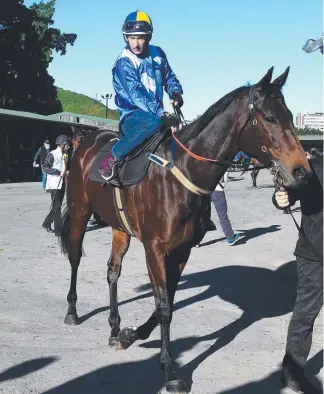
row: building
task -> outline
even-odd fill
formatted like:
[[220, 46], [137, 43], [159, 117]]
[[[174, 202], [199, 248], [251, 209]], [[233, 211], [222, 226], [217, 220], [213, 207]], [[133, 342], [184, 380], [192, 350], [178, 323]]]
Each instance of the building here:
[[0, 108], [0, 183], [5, 182], [36, 181], [40, 179], [41, 175], [41, 169], [33, 167], [33, 161], [35, 153], [43, 143], [45, 139], [49, 139], [52, 147], [54, 147], [56, 137], [60, 134], [65, 134], [72, 137], [74, 132], [81, 129], [88, 132], [99, 129], [97, 127], [106, 127], [114, 130], [118, 130], [118, 121], [93, 117], [77, 114], [59, 114], [47, 116], [26, 112], [9, 110]]
[[119, 123], [117, 120], [107, 119], [98, 117], [79, 114], [68, 112], [60, 112], [62, 113], [53, 114], [46, 117], [48, 118], [55, 119], [67, 122], [75, 123], [81, 125], [96, 127], [107, 127], [115, 131], [118, 131], [118, 127]]
[[302, 146], [304, 150], [309, 152], [312, 148], [316, 148], [321, 152], [323, 152], [323, 137], [319, 135], [299, 135], [298, 137]]
[[297, 128], [301, 128], [316, 129], [323, 131], [324, 131], [324, 113], [319, 112], [317, 113], [310, 113], [306, 112], [304, 113], [298, 113], [296, 117], [296, 124]]

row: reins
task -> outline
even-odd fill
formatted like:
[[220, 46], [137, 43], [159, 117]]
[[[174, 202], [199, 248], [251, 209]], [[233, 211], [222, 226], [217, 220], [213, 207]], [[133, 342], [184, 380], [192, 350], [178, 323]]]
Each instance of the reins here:
[[[199, 161], [215, 163], [226, 167], [237, 163], [233, 160], [229, 161], [220, 160], [216, 159], [208, 158], [195, 154], [180, 141], [175, 134], [177, 130], [173, 130], [172, 133], [173, 140], [190, 156]], [[259, 128], [257, 126], [258, 122], [257, 120], [256, 113], [253, 102], [253, 84], [249, 90], [249, 101], [248, 108], [252, 117], [252, 125], [256, 127], [256, 132], [260, 140], [261, 148], [262, 152], [269, 154], [267, 147], [264, 145]], [[182, 112], [180, 108], [176, 106], [172, 103], [173, 108], [175, 116], [178, 118], [179, 122], [183, 122], [186, 126], [187, 123]], [[277, 168], [277, 164], [273, 160], [269, 159], [269, 167], [261, 165], [257, 169], [262, 169], [266, 168], [273, 167]], [[174, 161], [174, 153], [175, 147], [172, 147], [172, 161]], [[256, 168], [255, 168], [245, 170], [248, 171], [252, 171]]]

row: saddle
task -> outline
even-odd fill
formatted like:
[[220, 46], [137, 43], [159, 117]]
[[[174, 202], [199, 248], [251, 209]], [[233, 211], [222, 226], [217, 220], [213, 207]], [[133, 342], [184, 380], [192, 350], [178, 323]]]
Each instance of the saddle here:
[[[164, 129], [140, 145], [132, 152], [128, 155], [119, 168], [119, 175], [120, 183], [124, 186], [131, 186], [140, 183], [145, 176], [151, 163], [151, 161], [147, 159], [146, 153], [155, 153], [155, 152], [160, 144], [169, 134], [169, 129]], [[100, 150], [94, 160], [90, 170], [89, 179], [95, 182], [98, 182], [102, 184], [105, 182], [99, 172], [103, 160], [107, 153], [110, 152], [114, 145], [120, 137], [121, 133], [112, 133], [110, 130], [111, 136], [109, 142], [104, 145]]]

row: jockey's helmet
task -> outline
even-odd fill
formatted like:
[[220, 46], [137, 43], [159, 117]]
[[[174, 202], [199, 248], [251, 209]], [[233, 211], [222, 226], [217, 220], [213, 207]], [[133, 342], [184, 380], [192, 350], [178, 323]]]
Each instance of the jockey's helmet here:
[[127, 35], [147, 35], [151, 36], [153, 32], [153, 25], [150, 17], [145, 13], [141, 11], [137, 10], [137, 11], [130, 13], [126, 18], [123, 25], [122, 30], [125, 40]]

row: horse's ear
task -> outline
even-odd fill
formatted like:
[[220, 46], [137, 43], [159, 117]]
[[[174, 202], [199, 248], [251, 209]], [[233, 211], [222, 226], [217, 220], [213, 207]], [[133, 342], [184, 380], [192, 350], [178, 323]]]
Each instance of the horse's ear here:
[[290, 69], [288, 66], [284, 73], [277, 78], [272, 82], [272, 85], [276, 85], [280, 87], [281, 88], [286, 82]]
[[273, 71], [274, 67], [271, 67], [266, 74], [256, 85], [258, 87], [262, 90], [266, 90], [270, 84], [271, 82]]

